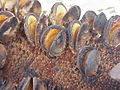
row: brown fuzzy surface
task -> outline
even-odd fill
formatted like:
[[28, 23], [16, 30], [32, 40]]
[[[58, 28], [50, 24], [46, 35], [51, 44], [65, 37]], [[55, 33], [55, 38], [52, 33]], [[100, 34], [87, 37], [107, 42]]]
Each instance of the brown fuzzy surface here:
[[57, 89], [68, 90], [119, 90], [120, 88], [120, 82], [112, 79], [110, 78], [109, 74], [108, 74], [112, 67], [116, 65], [118, 63], [120, 63], [120, 47], [116, 48], [110, 47], [103, 45], [103, 47], [99, 47], [100, 45], [96, 46], [93, 44], [92, 46], [99, 48], [100, 53], [101, 57], [100, 65], [101, 69], [100, 70], [100, 74], [97, 78], [96, 80], [91, 78], [88, 82], [81, 77], [80, 73], [77, 68], [77, 63], [76, 59], [77, 55], [72, 54], [72, 52], [67, 48], [64, 53], [64, 54], [59, 57], [60, 58], [52, 59], [48, 59], [45, 55], [40, 46], [41, 45], [34, 47], [30, 44], [26, 38], [20, 35], [16, 35], [18, 36], [14, 37], [1, 41], [2, 44], [5, 45], [5, 49], [6, 48], [8, 53], [8, 57], [7, 58], [8, 62], [5, 67], [3, 71], [3, 76], [8, 78], [8, 83], [7, 88], [13, 87], [17, 87], [20, 83], [24, 75], [27, 70], [32, 69], [38, 74], [40, 80], [43, 81], [49, 81], [49, 84], [50, 82], [52, 86], [56, 86], [59, 88]]

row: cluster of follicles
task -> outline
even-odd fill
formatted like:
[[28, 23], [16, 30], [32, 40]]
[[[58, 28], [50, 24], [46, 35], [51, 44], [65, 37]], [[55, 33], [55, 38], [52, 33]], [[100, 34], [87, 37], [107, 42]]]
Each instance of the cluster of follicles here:
[[51, 8], [51, 12], [43, 11], [42, 8], [42, 4], [37, 0], [0, 0], [0, 90], [119, 90], [120, 88], [120, 16], [118, 15], [112, 16], [109, 20], [103, 12], [97, 14], [93, 11], [89, 10], [81, 17], [81, 9], [79, 5], [74, 5], [68, 8], [61, 2], [56, 2]]

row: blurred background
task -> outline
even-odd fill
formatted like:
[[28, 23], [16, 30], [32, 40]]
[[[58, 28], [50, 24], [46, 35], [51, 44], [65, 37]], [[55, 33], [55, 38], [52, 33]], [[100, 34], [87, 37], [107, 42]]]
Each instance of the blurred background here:
[[55, 2], [63, 2], [63, 3], [67, 8], [68, 10], [71, 6], [75, 5], [79, 5], [81, 8], [81, 15], [82, 15], [88, 10], [92, 10], [96, 12], [97, 14], [101, 12], [104, 12], [106, 14], [107, 18], [108, 18], [113, 15], [120, 15], [120, 0], [39, 0], [41, 3], [43, 12], [44, 11], [48, 11], [48, 13], [51, 9], [51, 8]]

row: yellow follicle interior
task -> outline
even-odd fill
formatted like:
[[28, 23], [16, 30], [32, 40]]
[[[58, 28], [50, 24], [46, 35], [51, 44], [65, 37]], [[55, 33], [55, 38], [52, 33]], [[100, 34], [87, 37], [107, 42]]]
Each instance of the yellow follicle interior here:
[[45, 47], [46, 48], [50, 48], [51, 45], [53, 41], [57, 35], [60, 31], [61, 30], [55, 29], [51, 29], [47, 34], [45, 37], [44, 43]]
[[116, 31], [115, 30], [120, 27], [120, 22], [118, 22], [114, 24], [113, 25], [110, 29], [109, 32], [109, 40], [111, 40], [113, 35]]
[[72, 26], [72, 31], [73, 41], [76, 41], [77, 34], [80, 27], [80, 24], [78, 23], [74, 23], [73, 28]]
[[57, 7], [56, 18], [56, 24], [61, 24], [62, 19], [63, 17], [66, 13], [67, 12], [64, 6], [60, 5]]
[[0, 15], [0, 26], [8, 17], [5, 15]]
[[25, 6], [25, 3], [29, 0], [20, 0], [18, 4], [18, 5], [22, 7], [24, 4]]
[[34, 41], [35, 39], [35, 32], [37, 21], [37, 20], [32, 14], [30, 17], [29, 15], [28, 22], [28, 28], [33, 39]]

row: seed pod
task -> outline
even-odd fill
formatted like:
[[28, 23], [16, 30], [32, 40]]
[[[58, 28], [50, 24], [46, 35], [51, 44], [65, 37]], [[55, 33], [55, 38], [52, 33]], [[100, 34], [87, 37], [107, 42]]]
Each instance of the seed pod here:
[[91, 30], [93, 27], [93, 22], [95, 17], [97, 16], [95, 12], [93, 11], [87, 11], [83, 16], [81, 20], [82, 22], [86, 22], [89, 26]]
[[29, 13], [33, 13], [37, 16], [39, 17], [41, 13], [41, 3], [39, 1], [35, 0], [32, 1], [33, 0], [31, 0], [27, 2], [26, 2], [20, 13], [23, 15], [21, 16], [24, 16]]
[[17, 15], [17, 16], [21, 13], [18, 13], [22, 11], [21, 10], [24, 6], [29, 0], [15, 0], [17, 1], [14, 8], [15, 15]]
[[24, 77], [21, 82], [17, 88], [17, 90], [47, 90], [48, 86], [47, 88], [47, 85], [44, 84], [46, 83], [40, 82], [40, 80], [37, 73], [32, 69], [28, 69], [25, 74]]
[[40, 39], [43, 32], [48, 25], [48, 15], [47, 17], [46, 12], [43, 12], [43, 13], [39, 18], [36, 30], [37, 30], [36, 33], [36, 41], [34, 42], [39, 43], [40, 43], [39, 40], [40, 42], [39, 38]]
[[30, 76], [23, 78], [23, 79], [19, 86], [17, 90], [48, 90], [48, 87], [50, 89], [46, 83], [47, 82], [42, 82], [38, 79], [40, 78], [34, 77], [28, 77]]
[[109, 74], [111, 78], [115, 80], [120, 81], [120, 71], [119, 73], [120, 67], [120, 63], [119, 63], [113, 67], [110, 71]]
[[49, 25], [43, 33], [41, 37], [41, 40], [40, 41], [42, 46], [44, 50], [47, 54], [48, 56], [52, 57], [56, 56], [60, 56], [64, 51], [66, 47], [66, 37], [67, 39], [66, 31], [63, 27], [55, 25], [51, 25], [50, 27]]
[[107, 20], [107, 19], [104, 13], [103, 12], [101, 13], [95, 17], [93, 24], [93, 29], [94, 27], [93, 32], [94, 33], [96, 34], [96, 38], [100, 38], [98, 37], [103, 36], [103, 31], [105, 27]]
[[81, 73], [84, 77], [89, 77], [97, 74], [97, 71], [100, 59], [99, 52], [95, 49], [94, 48], [89, 46], [86, 46], [80, 50], [77, 57], [77, 64], [79, 69]]
[[36, 77], [28, 77], [30, 76], [23, 78], [23, 79], [17, 90], [39, 90], [39, 85], [38, 87], [39, 81], [37, 80], [40, 80]]
[[27, 38], [29, 41], [30, 42], [33, 44], [35, 44], [36, 36], [36, 32], [37, 34], [36, 29], [38, 21], [38, 17], [31, 13], [27, 15], [26, 14], [24, 26], [25, 33], [27, 37]]
[[66, 8], [63, 4], [64, 3], [58, 2], [56, 3], [52, 6], [49, 18], [51, 23], [53, 24], [51, 25], [61, 25], [62, 24], [62, 20], [63, 16], [67, 13], [67, 9]]
[[120, 23], [120, 16], [116, 15], [117, 16], [112, 16], [107, 23], [104, 30], [104, 36], [103, 36], [106, 40], [107, 44], [109, 44], [111, 46], [115, 46], [116, 48], [119, 44], [120, 46], [120, 29], [119, 31]]
[[81, 10], [79, 6], [75, 5], [73, 6], [72, 6], [69, 10], [64, 16], [62, 20], [63, 25], [66, 27], [68, 27], [68, 25], [71, 21], [75, 20], [79, 20], [81, 14]]
[[77, 52], [86, 45], [88, 45], [90, 40], [92, 36], [89, 30], [89, 27], [87, 23], [82, 23], [80, 29], [76, 38], [76, 48]]
[[19, 23], [18, 20], [14, 15], [15, 14], [10, 13], [12, 12], [5, 11], [1, 11], [0, 14], [0, 37], [4, 36], [5, 35], [13, 35], [16, 30], [18, 23]]
[[71, 22], [69, 26], [68, 32], [69, 38], [69, 46], [73, 53], [77, 51], [76, 48], [76, 41], [78, 34], [78, 33], [80, 29], [80, 25], [81, 25], [79, 21], [77, 20], [75, 20]]
[[21, 19], [22, 19], [22, 16], [23, 18], [26, 14], [30, 13], [33, 13], [37, 16], [39, 16], [41, 12], [41, 3], [37, 0], [17, 0], [17, 3], [15, 5], [14, 11], [17, 16]]

